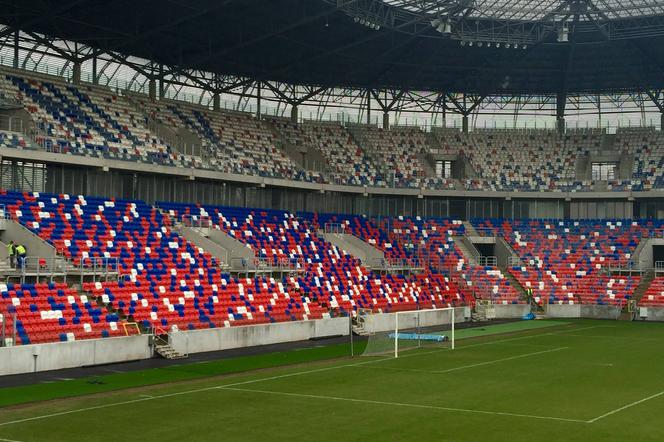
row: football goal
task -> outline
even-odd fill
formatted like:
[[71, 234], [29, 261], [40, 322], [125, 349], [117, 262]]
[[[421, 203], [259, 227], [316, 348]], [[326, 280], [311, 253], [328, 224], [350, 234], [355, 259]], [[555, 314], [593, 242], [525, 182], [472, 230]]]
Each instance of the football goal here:
[[[455, 339], [455, 327], [454, 308], [442, 308], [440, 309], [432, 309], [398, 312], [393, 315], [393, 319], [383, 326], [384, 331], [377, 331], [369, 336], [366, 347], [362, 355], [366, 356], [387, 355], [398, 357], [405, 352], [422, 348], [436, 347], [454, 349]], [[376, 328], [381, 328], [379, 323], [375, 320], [374, 324]]]

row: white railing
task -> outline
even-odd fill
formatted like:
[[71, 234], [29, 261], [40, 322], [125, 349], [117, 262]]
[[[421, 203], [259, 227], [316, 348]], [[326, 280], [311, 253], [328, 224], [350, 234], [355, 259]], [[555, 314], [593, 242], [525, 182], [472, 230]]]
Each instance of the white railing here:
[[198, 228], [214, 228], [214, 223], [211, 217], [207, 216], [186, 215], [182, 215], [180, 219], [183, 226], [187, 227]]
[[495, 256], [480, 256], [476, 258], [477, 260], [477, 264], [480, 266], [487, 266], [496, 267], [497, 265], [497, 257]]
[[325, 233], [336, 234], [344, 234], [345, 232], [345, 225], [340, 223], [326, 223], [324, 226], [324, 231]]

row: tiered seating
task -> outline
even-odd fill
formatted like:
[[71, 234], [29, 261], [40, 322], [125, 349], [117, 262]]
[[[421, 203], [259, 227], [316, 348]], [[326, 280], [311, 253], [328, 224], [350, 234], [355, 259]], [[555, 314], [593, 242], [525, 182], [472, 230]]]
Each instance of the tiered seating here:
[[511, 304], [520, 302], [520, 295], [500, 269], [490, 266], [470, 266], [463, 270], [462, 276], [467, 282], [468, 288], [476, 299], [490, 300], [497, 304]]
[[474, 225], [483, 228], [494, 229], [495, 233], [504, 236], [524, 262], [523, 267], [513, 267], [511, 272], [523, 286], [532, 288], [534, 296], [543, 302], [556, 303], [578, 303], [621, 304], [631, 297], [639, 281], [637, 276], [610, 276], [607, 271], [610, 266], [627, 265], [639, 241], [647, 232], [661, 230], [661, 224], [654, 222], [633, 222], [628, 220], [598, 221], [549, 221], [531, 220], [517, 221], [495, 220], [473, 220]]
[[356, 143], [344, 127], [334, 122], [322, 122], [306, 121], [300, 124], [294, 124], [289, 120], [272, 118], [272, 122], [278, 130], [281, 136], [294, 146], [314, 147], [325, 157], [327, 163], [326, 174], [328, 181], [339, 184], [361, 186], [376, 186], [378, 168]]
[[[617, 130], [616, 139], [616, 146], [620, 151], [634, 156], [634, 162], [631, 182], [625, 184], [622, 186], [628, 190], [639, 191], [644, 191], [655, 189], [664, 188], [664, 136], [661, 131], [657, 131], [653, 128], [621, 128]], [[613, 188], [613, 190], [622, 190]]]
[[153, 135], [142, 123], [142, 118], [133, 111], [128, 103], [104, 88], [88, 86], [77, 88], [55, 78], [47, 80], [27, 79], [12, 75], [0, 76], [0, 90], [19, 100], [32, 115], [41, 133], [37, 140], [49, 150], [56, 152], [107, 157], [120, 159], [189, 167], [196, 164], [193, 159], [173, 152], [167, 145]]
[[482, 190], [503, 191], [582, 190], [582, 183], [575, 183], [574, 178], [577, 153], [572, 144], [563, 143], [555, 131], [546, 131], [542, 130], [522, 132], [497, 130], [481, 130], [469, 134], [467, 142], [462, 142], [463, 154], [468, 158], [481, 179], [468, 181], [465, 186], [469, 190]]
[[383, 311], [398, 309], [416, 308], [417, 304], [430, 306], [435, 302], [439, 307], [442, 303], [463, 302], [464, 296], [455, 285], [441, 276], [427, 275], [442, 284], [434, 287], [424, 287], [421, 277], [386, 276], [381, 277], [362, 267], [357, 260], [316, 235], [317, 225], [313, 214], [304, 214], [299, 217], [284, 211], [256, 210], [233, 208], [198, 206], [168, 203], [160, 203], [161, 207], [167, 210], [174, 216], [184, 215], [210, 217], [219, 229], [251, 247], [257, 256], [273, 259], [286, 258], [295, 259], [302, 263], [304, 271], [296, 280], [289, 281], [288, 285], [294, 284], [294, 289], [303, 291], [318, 300], [323, 306], [351, 312], [358, 308], [367, 308]]
[[519, 302], [519, 294], [499, 269], [492, 267], [474, 266], [467, 263], [455, 244], [453, 237], [463, 235], [465, 230], [462, 221], [447, 219], [427, 219], [403, 217], [382, 219], [378, 221], [361, 217], [344, 215], [319, 215], [315, 218], [317, 223], [322, 228], [329, 223], [344, 225], [344, 231], [354, 235], [383, 251], [387, 259], [398, 260], [415, 260], [416, 265], [428, 266], [431, 270], [448, 274], [457, 274], [463, 279], [469, 293], [480, 299], [491, 299], [495, 302], [506, 303]]
[[282, 151], [276, 147], [275, 139], [267, 124], [255, 118], [250, 114], [241, 112], [223, 111], [215, 112], [201, 106], [165, 100], [157, 102], [132, 95], [131, 100], [144, 109], [146, 113], [160, 122], [175, 128], [184, 127], [200, 137], [210, 154], [209, 160], [213, 169], [228, 173], [245, 174], [305, 181], [320, 181], [319, 175], [313, 172], [302, 170]]
[[657, 276], [651, 283], [646, 292], [640, 300], [639, 305], [647, 307], [664, 307], [664, 276]]
[[58, 341], [71, 341], [79, 339], [99, 338], [113, 336], [125, 336], [125, 331], [117, 314], [105, 312], [93, 300], [62, 283], [52, 284], [7, 284], [0, 284], [0, 312], [7, 320], [6, 327], [13, 328], [13, 319], [16, 315], [17, 344], [31, 344]]
[[381, 186], [407, 187], [420, 188], [427, 178], [431, 178], [432, 184], [437, 180], [428, 176], [418, 156], [428, 153], [430, 149], [427, 142], [425, 134], [418, 128], [393, 128], [389, 130], [384, 130], [368, 125], [358, 125], [353, 128], [359, 136], [360, 141], [366, 144], [366, 149], [371, 152], [373, 156], [381, 160], [379, 182]]

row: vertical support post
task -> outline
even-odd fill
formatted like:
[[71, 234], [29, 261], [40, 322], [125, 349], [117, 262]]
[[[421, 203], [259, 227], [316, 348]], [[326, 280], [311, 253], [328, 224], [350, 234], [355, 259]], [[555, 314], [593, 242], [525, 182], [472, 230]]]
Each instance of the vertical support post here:
[[165, 86], [164, 79], [163, 64], [159, 64], [159, 98], [162, 99], [165, 97]]
[[78, 85], [81, 83], [81, 64], [79, 60], [77, 59], [78, 60], [74, 60], [73, 64], [72, 79], [73, 84]]
[[663, 112], [660, 116], [660, 130], [663, 131], [664, 131], [664, 114]]
[[297, 104], [292, 104], [291, 113], [291, 120], [292, 122], [297, 124], [298, 122], [298, 108]]
[[384, 130], [389, 130], [390, 126], [389, 112], [385, 111], [383, 113], [383, 122], [382, 126]]
[[351, 357], [354, 357], [354, 348], [352, 322], [352, 315], [353, 314], [349, 313], [349, 326], [350, 346], [350, 353]]
[[398, 358], [398, 332], [399, 328], [398, 324], [399, 312], [396, 312], [395, 315], [395, 334], [394, 332], [395, 338], [395, 348], [394, 352], [395, 358]]
[[369, 125], [371, 124], [371, 93], [368, 89], [367, 91], [367, 107], [366, 120], [366, 124]]
[[215, 111], [219, 111], [220, 109], [220, 96], [219, 92], [215, 91], [213, 97], [213, 110]]
[[96, 56], [95, 55], [92, 59], [92, 83], [95, 85], [99, 84], [98, 83], [98, 74], [97, 72], [98, 68], [97, 63], [98, 61]]
[[256, 118], [259, 119], [261, 118], [261, 91], [262, 85], [260, 81], [258, 81], [256, 86], [257, 92], [257, 101]]
[[442, 121], [441, 123], [443, 128], [446, 128], [446, 95], [443, 95], [442, 100]]
[[456, 308], [452, 307], [451, 314], [452, 314], [451, 323], [451, 349], [454, 350], [455, 348], [455, 309]]
[[464, 114], [462, 118], [462, 132], [464, 133], [468, 133], [469, 129], [469, 122], [468, 115], [466, 114]]
[[156, 97], [157, 92], [156, 89], [156, 81], [154, 77], [153, 77], [149, 79], [148, 91], [149, 97], [152, 101], [156, 100]]
[[18, 69], [19, 67], [19, 31], [15, 29], [14, 34], [14, 51], [13, 68]]
[[556, 127], [557, 131], [561, 134], [565, 132], [565, 120], [566, 96], [566, 92], [559, 92], [556, 96]]

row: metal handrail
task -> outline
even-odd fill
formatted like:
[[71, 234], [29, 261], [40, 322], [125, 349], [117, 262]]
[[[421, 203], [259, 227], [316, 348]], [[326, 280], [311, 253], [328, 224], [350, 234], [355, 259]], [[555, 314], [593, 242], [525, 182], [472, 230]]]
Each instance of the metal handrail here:
[[324, 228], [324, 233], [340, 234], [344, 234], [345, 232], [345, 225], [340, 223], [325, 223]]
[[497, 265], [497, 257], [495, 256], [480, 256], [476, 258], [477, 262], [477, 265], [482, 266], [487, 266], [496, 267]]
[[180, 220], [183, 226], [187, 227], [200, 228], [213, 228], [215, 224], [210, 216], [201, 216], [185, 214], [180, 217]]

